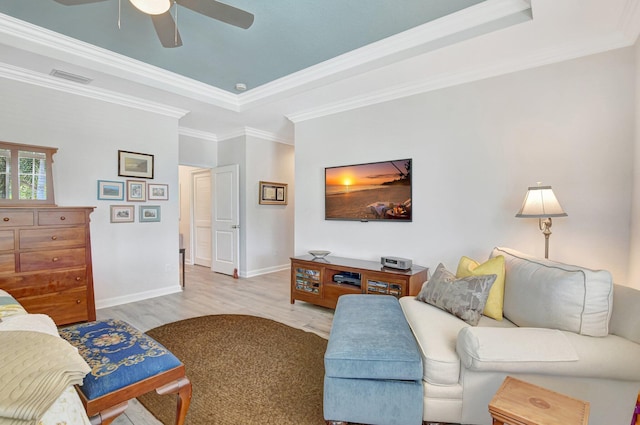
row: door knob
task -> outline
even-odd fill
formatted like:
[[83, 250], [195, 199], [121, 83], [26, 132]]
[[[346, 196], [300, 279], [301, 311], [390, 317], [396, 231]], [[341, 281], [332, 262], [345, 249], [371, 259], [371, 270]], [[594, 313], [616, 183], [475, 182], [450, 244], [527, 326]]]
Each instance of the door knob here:
[[238, 225], [232, 225], [231, 228], [236, 229], [240, 228], [240, 226]]

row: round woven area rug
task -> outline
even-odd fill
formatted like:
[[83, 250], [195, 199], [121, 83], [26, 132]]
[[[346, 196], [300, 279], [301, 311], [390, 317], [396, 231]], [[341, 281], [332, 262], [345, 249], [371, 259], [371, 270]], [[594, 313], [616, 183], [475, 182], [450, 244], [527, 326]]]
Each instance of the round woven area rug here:
[[[244, 315], [211, 315], [171, 323], [145, 332], [165, 346], [185, 364], [187, 377], [192, 381], [193, 395], [186, 421], [187, 425], [244, 425], [259, 424], [324, 425], [322, 399], [324, 371], [324, 355], [328, 341], [319, 336], [267, 319]], [[152, 392], [137, 398], [153, 415], [166, 425], [174, 425], [177, 403], [175, 395], [160, 396]]]

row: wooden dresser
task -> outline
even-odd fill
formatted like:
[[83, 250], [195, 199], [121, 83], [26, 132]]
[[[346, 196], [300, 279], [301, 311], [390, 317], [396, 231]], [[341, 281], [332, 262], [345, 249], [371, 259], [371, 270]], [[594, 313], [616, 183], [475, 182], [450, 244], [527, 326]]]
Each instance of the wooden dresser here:
[[29, 313], [41, 313], [49, 315], [58, 325], [95, 320], [96, 315], [93, 289], [89, 218], [94, 207], [7, 207], [0, 209], [0, 288], [14, 296]]

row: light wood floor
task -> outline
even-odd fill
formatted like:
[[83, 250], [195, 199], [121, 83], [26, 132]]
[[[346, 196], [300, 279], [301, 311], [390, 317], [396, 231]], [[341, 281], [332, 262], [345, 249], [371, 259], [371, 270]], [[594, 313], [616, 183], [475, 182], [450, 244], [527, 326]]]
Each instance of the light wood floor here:
[[[243, 314], [264, 317], [328, 338], [334, 311], [329, 309], [298, 301], [294, 305], [290, 304], [290, 274], [289, 270], [250, 278], [233, 279], [229, 276], [211, 272], [208, 268], [199, 266], [186, 266], [186, 286], [182, 292], [133, 303], [97, 310], [98, 319], [114, 318], [126, 321], [143, 332], [167, 323], [204, 315], [219, 314]], [[162, 425], [134, 399], [125, 413], [114, 421], [112, 425]]]

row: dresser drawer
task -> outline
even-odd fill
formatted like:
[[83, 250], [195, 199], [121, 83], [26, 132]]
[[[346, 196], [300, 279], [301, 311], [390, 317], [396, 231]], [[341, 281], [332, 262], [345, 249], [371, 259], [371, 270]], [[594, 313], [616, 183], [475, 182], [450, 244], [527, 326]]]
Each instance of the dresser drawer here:
[[0, 274], [13, 273], [15, 272], [15, 258], [14, 254], [10, 253], [12, 254], [0, 254]]
[[57, 248], [84, 245], [86, 240], [85, 227], [74, 227], [70, 228], [56, 228], [34, 229], [21, 229], [19, 232], [19, 243], [20, 249], [30, 249]]
[[34, 213], [31, 211], [18, 211], [4, 210], [0, 212], [0, 227], [32, 226], [34, 225]]
[[54, 321], [58, 325], [87, 321], [89, 319], [87, 303], [87, 289], [84, 287], [64, 291], [28, 297], [20, 298], [19, 302], [25, 308], [28, 313], [37, 314], [48, 314]]
[[59, 292], [73, 289], [86, 287], [88, 283], [86, 268], [85, 266], [70, 270], [36, 273], [8, 276], [0, 276], [0, 289], [3, 289], [12, 294], [15, 298], [19, 298], [45, 294], [53, 292]]
[[50, 250], [31, 252], [24, 252], [19, 254], [20, 262], [20, 271], [24, 272], [29, 271], [45, 270], [52, 269], [79, 266], [84, 265], [86, 260], [86, 253], [85, 248], [74, 248], [70, 249]]
[[14, 230], [0, 230], [0, 251], [6, 251], [13, 250], [15, 246], [14, 239]]
[[55, 225], [71, 225], [86, 224], [86, 216], [84, 211], [64, 210], [60, 211], [56, 210], [57, 211], [38, 211], [38, 225], [42, 226]]

